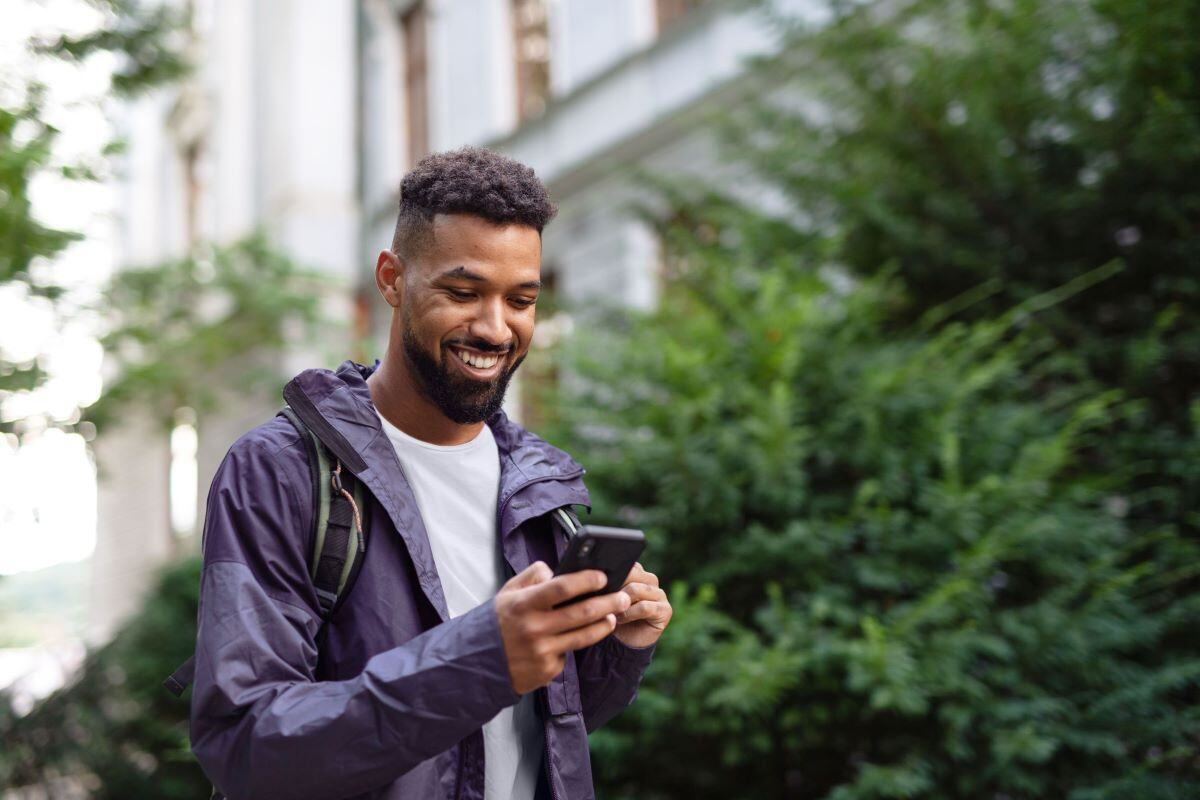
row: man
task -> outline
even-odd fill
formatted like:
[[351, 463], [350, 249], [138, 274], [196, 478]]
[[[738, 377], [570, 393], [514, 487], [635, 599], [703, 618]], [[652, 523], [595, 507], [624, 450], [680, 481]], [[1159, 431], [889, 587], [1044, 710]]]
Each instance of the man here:
[[553, 578], [551, 567], [566, 544], [549, 519], [560, 508], [589, 502], [577, 462], [509, 420], [500, 409], [507, 384], [530, 347], [540, 280], [541, 231], [555, 211], [534, 171], [498, 154], [471, 148], [428, 157], [403, 179], [395, 242], [377, 258], [376, 284], [392, 311], [388, 349], [377, 369], [345, 362], [337, 372], [307, 370], [289, 384], [290, 399], [315, 409], [322, 429], [341, 439], [345, 463], [368, 490], [363, 505], [367, 546], [354, 586], [322, 630], [319, 600], [309, 574], [315, 491], [303, 439], [290, 422], [280, 416], [248, 433], [232, 446], [214, 479], [208, 500], [191, 734], [194, 753], [217, 788], [231, 798], [592, 798], [587, 735], [630, 703], [672, 609], [655, 576], [636, 565], [621, 591], [554, 610], [555, 604], [604, 586], [603, 574], [593, 570]]

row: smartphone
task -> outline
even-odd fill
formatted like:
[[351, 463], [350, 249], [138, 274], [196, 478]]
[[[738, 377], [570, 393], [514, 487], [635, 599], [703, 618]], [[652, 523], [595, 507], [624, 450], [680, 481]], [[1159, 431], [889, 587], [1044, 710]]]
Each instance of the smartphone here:
[[580, 595], [560, 604], [556, 608], [582, 601], [591, 597], [620, 590], [632, 567], [644, 550], [645, 540], [643, 532], [639, 530], [589, 525], [583, 525], [580, 530], [570, 541], [559, 562], [555, 576], [587, 569], [598, 569], [604, 572], [608, 581], [604, 589]]

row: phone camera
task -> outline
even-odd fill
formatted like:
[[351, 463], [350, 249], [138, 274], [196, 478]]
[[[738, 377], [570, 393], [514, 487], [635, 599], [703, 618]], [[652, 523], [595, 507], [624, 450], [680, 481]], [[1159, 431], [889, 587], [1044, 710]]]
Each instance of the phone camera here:
[[581, 545], [579, 551], [580, 555], [587, 555], [592, 550], [593, 542], [589, 540], [585, 540]]

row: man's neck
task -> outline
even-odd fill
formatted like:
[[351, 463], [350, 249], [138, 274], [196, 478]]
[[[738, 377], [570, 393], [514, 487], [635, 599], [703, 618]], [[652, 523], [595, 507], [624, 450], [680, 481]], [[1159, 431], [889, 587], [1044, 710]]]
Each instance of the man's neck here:
[[485, 423], [459, 424], [448, 418], [440, 409], [417, 390], [415, 382], [404, 363], [394, 364], [386, 356], [376, 371], [368, 377], [367, 383], [374, 405], [383, 418], [400, 430], [416, 439], [440, 446], [457, 445], [472, 441], [479, 433]]

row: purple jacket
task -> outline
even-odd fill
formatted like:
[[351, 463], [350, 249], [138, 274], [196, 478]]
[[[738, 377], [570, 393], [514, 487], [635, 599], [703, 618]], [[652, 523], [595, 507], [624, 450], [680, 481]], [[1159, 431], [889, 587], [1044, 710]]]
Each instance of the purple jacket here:
[[[208, 498], [191, 726], [193, 752], [216, 787], [230, 798], [482, 798], [484, 767], [481, 725], [520, 698], [512, 689], [492, 601], [450, 620], [422, 519], [388, 438], [382, 431], [365, 380], [374, 369], [347, 361], [335, 372], [308, 369], [292, 381], [366, 464], [358, 476], [369, 490], [367, 551], [354, 588], [329, 622], [318, 648], [319, 605], [308, 571], [314, 502], [305, 446], [290, 423], [280, 416], [250, 431], [233, 445], [216, 473]], [[558, 800], [593, 797], [587, 735], [631, 703], [654, 648], [630, 649], [612, 637], [569, 655], [563, 672], [538, 693], [547, 749], [542, 792]], [[581, 467], [566, 454], [523, 430], [501, 412], [489, 420], [502, 459], [497, 525], [508, 565], [518, 572], [538, 558], [554, 565], [565, 544], [546, 515], [559, 506], [589, 503]]]

